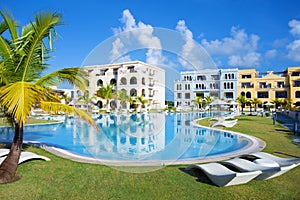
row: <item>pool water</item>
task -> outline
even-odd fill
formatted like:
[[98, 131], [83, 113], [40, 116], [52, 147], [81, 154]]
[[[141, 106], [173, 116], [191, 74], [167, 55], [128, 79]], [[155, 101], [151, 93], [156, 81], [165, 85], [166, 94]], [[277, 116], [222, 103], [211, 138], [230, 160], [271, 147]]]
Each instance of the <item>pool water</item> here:
[[[78, 155], [107, 160], [131, 161], [172, 160], [200, 159], [209, 156], [213, 156], [232, 152], [243, 148], [249, 144], [249, 139], [236, 134], [220, 130], [214, 130], [191, 125], [191, 121], [200, 118], [205, 117], [206, 113], [178, 113], [170, 114], [158, 113], [136, 114], [110, 114], [100, 115], [95, 118], [96, 123], [100, 128], [100, 133], [96, 132], [92, 127], [84, 122], [74, 119], [69, 119], [61, 123], [44, 125], [31, 125], [25, 127], [24, 141], [42, 143], [51, 146], [57, 147]], [[13, 133], [8, 127], [0, 129], [0, 141], [12, 141]]]

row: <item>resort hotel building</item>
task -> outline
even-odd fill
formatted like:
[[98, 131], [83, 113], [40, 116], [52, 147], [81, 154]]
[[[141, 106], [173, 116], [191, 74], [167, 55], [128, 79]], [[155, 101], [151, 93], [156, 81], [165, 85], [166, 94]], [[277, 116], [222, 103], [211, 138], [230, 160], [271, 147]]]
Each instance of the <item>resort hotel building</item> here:
[[[113, 90], [117, 91], [122, 90], [132, 97], [142, 96], [149, 101], [149, 109], [160, 109], [164, 108], [165, 104], [165, 71], [158, 67], [138, 61], [132, 62], [127, 62], [116, 64], [86, 66], [82, 67], [88, 72], [89, 76], [89, 81], [87, 89], [91, 97], [94, 95], [101, 85], [105, 86], [108, 84], [113, 84], [114, 86]], [[114, 110], [119, 109], [126, 109], [126, 106], [120, 104], [120, 102], [116, 100], [110, 100], [109, 108]], [[100, 109], [105, 106], [106, 101], [98, 98], [96, 103]]]
[[289, 99], [292, 103], [293, 106], [300, 106], [300, 67], [288, 67], [285, 71], [279, 72], [275, 72], [271, 71], [267, 72], [259, 72], [254, 69], [240, 70], [236, 69], [222, 69], [208, 70], [192, 71], [180, 72], [180, 80], [176, 80], [174, 84], [174, 101], [176, 107], [184, 109], [194, 107], [195, 105], [194, 101], [197, 96], [204, 98], [209, 96], [213, 99], [221, 99], [227, 101], [235, 100], [240, 96], [245, 96], [248, 101], [252, 100], [256, 98], [260, 100], [262, 104], [274, 101], [276, 98], [280, 100], [283, 99]]
[[194, 106], [194, 101], [197, 96], [204, 98], [208, 96], [215, 99], [236, 100], [237, 96], [238, 72], [238, 68], [232, 69], [215, 69], [195, 71], [188, 71], [180, 73], [180, 80], [176, 80], [174, 86], [174, 105], [178, 108], [189, 108]]
[[261, 103], [272, 102], [275, 98], [280, 99], [288, 99], [296, 106], [300, 106], [300, 67], [288, 67], [285, 71], [279, 72], [275, 72], [271, 71], [262, 73], [258, 72], [254, 69], [243, 70], [239, 70], [238, 83], [237, 91], [238, 95], [245, 96], [249, 100], [255, 98], [257, 98], [263, 102]]

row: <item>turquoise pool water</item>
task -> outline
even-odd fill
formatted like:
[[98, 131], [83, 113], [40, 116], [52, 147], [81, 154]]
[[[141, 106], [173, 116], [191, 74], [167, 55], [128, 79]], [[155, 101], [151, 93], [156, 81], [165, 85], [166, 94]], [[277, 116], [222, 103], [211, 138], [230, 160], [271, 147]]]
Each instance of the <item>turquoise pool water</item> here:
[[[182, 113], [166, 114], [162, 113], [136, 114], [127, 115], [123, 114], [115, 114], [99, 115], [94, 119], [101, 130], [99, 134], [89, 125], [75, 119], [69, 119], [62, 123], [45, 125], [34, 125], [25, 127], [24, 142], [36, 142], [63, 149], [78, 155], [107, 160], [132, 161], [172, 160], [200, 159], [208, 156], [212, 156], [224, 154], [236, 151], [243, 148], [249, 144], [250, 140], [237, 134], [219, 130], [212, 130], [192, 125], [191, 121], [198, 118], [205, 117], [206, 113], [192, 113]], [[0, 141], [12, 141], [13, 135], [12, 131], [8, 128], [1, 127], [0, 132]]]

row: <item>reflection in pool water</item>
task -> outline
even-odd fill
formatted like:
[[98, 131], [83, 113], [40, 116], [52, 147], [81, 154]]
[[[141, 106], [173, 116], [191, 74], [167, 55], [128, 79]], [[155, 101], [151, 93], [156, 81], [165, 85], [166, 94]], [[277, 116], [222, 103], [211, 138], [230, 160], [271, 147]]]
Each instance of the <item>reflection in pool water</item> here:
[[[212, 130], [191, 125], [191, 121], [198, 118], [205, 117], [205, 113], [178, 113], [174, 114], [152, 113], [147, 114], [133, 114], [129, 115], [117, 114], [98, 115], [95, 119], [102, 132], [97, 133], [92, 127], [85, 123], [74, 119], [69, 119], [63, 123], [47, 125], [40, 125], [26, 126], [24, 137], [24, 141], [36, 141], [64, 149], [79, 155], [110, 160], [133, 161], [170, 160], [193, 159], [200, 159], [209, 156], [233, 152], [246, 146], [249, 142], [247, 138], [231, 133], [220, 130]], [[13, 133], [7, 128], [1, 128], [0, 141], [12, 141]]]

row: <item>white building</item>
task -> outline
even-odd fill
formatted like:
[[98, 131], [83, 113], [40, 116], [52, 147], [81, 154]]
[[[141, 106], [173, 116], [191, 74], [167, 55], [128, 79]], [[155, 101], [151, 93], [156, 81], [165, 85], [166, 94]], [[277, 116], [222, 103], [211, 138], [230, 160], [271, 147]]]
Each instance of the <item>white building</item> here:
[[174, 99], [176, 107], [187, 108], [194, 107], [194, 101], [197, 96], [204, 98], [208, 96], [212, 98], [217, 98], [225, 100], [235, 100], [237, 97], [237, 89], [238, 69], [237, 68], [233, 69], [214, 69], [195, 71], [180, 72], [180, 80], [175, 81], [174, 86]]
[[[165, 104], [165, 71], [158, 67], [138, 61], [134, 61], [130, 62], [127, 62], [115, 64], [84, 66], [83, 68], [87, 70], [89, 74], [89, 84], [87, 89], [90, 95], [93, 96], [99, 88], [99, 86], [109, 84], [114, 84], [115, 86], [114, 90], [125, 90], [128, 95], [133, 96], [139, 96], [143, 95], [145, 99], [149, 100], [149, 108], [163, 108]], [[110, 101], [110, 109], [118, 109], [121, 105], [114, 101]], [[99, 99], [98, 98], [97, 103], [100, 108], [104, 106], [105, 102]]]

